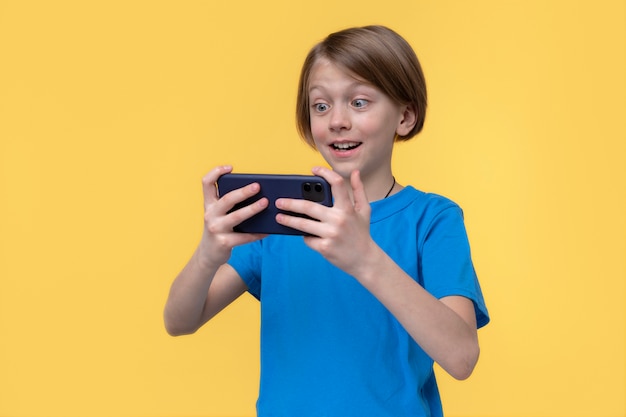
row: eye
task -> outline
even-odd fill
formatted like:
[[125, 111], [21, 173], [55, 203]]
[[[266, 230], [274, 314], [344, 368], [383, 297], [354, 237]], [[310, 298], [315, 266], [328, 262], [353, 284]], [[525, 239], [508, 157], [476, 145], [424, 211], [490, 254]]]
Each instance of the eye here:
[[328, 104], [322, 103], [317, 103], [313, 105], [314, 110], [318, 112], [323, 112], [327, 111], [329, 107]]
[[368, 100], [362, 99], [355, 99], [354, 101], [353, 99], [352, 105], [356, 108], [362, 108], [366, 106], [369, 102]]

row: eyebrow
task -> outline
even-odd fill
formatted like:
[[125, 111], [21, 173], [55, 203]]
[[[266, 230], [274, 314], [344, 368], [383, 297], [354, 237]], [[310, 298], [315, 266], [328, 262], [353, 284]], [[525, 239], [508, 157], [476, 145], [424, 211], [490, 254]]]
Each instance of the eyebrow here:
[[[352, 89], [360, 87], [364, 87], [376, 90], [378, 90], [375, 86], [367, 82], [363, 81], [355, 80], [354, 82], [350, 83], [347, 87], [347, 89]], [[328, 89], [322, 85], [315, 84], [311, 84], [308, 89], [308, 93], [310, 93], [314, 91], [315, 90], [320, 90], [325, 91]]]

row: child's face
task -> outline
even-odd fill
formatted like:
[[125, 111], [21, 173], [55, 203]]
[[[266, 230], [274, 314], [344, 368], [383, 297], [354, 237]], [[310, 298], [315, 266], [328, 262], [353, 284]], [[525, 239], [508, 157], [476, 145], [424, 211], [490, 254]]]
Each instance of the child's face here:
[[344, 178], [348, 178], [351, 172], [356, 169], [360, 170], [362, 179], [367, 181], [380, 176], [385, 177], [391, 173], [391, 156], [396, 132], [403, 136], [408, 107], [396, 103], [380, 90], [356, 77], [342, 68], [325, 59], [321, 59], [313, 65], [309, 80], [309, 93], [311, 131], [316, 147], [330, 166]]

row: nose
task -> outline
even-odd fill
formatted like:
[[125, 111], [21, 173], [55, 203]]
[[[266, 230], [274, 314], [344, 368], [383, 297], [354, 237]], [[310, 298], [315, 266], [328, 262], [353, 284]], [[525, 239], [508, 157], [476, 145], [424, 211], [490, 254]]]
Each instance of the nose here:
[[341, 106], [336, 106], [331, 109], [331, 112], [329, 122], [329, 128], [334, 131], [338, 131], [343, 129], [348, 131], [351, 127], [351, 123], [348, 109]]

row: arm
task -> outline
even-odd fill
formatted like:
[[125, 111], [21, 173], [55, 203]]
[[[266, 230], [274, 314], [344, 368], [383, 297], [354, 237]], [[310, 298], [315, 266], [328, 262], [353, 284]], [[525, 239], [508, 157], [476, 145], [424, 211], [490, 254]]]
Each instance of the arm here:
[[197, 250], [172, 285], [165, 308], [164, 316], [165, 326], [168, 333], [173, 336], [177, 336], [194, 333], [203, 325], [247, 290], [246, 286], [234, 269], [227, 264], [220, 265], [217, 270], [210, 268], [204, 268], [198, 260], [201, 256]]
[[351, 185], [354, 203], [350, 199], [346, 183], [340, 176], [326, 169], [318, 169], [313, 172], [324, 177], [332, 184], [335, 207], [329, 208], [294, 200], [278, 200], [277, 205], [286, 210], [304, 213], [320, 221], [313, 221], [301, 218], [281, 215], [278, 219], [281, 223], [310, 233], [318, 237], [305, 237], [306, 244], [321, 253], [327, 260], [354, 277], [366, 288], [390, 311], [425, 352], [452, 376], [458, 379], [465, 379], [473, 372], [479, 353], [474, 307], [471, 300], [457, 296], [436, 299], [408, 275], [372, 240], [369, 231], [370, 207], [357, 171], [351, 175]]
[[372, 241], [373, 245], [368, 251], [354, 276], [363, 285], [390, 311], [425, 352], [453, 377], [459, 379], [465, 379], [470, 376], [478, 360], [479, 350], [475, 313], [472, 301], [464, 297], [454, 296], [436, 299], [402, 270], [377, 246]]
[[164, 312], [165, 329], [172, 335], [177, 335], [193, 333], [216, 314], [241, 295], [247, 288], [235, 270], [226, 264], [233, 247], [260, 239], [264, 235], [234, 233], [233, 226], [263, 210], [267, 205], [267, 199], [263, 199], [232, 213], [226, 213], [237, 203], [243, 201], [259, 191], [259, 184], [252, 184], [229, 193], [220, 199], [217, 194], [215, 183], [220, 176], [232, 170], [230, 166], [215, 168], [203, 178], [203, 187], [205, 210], [203, 235], [199, 245], [191, 258], [172, 284]]

